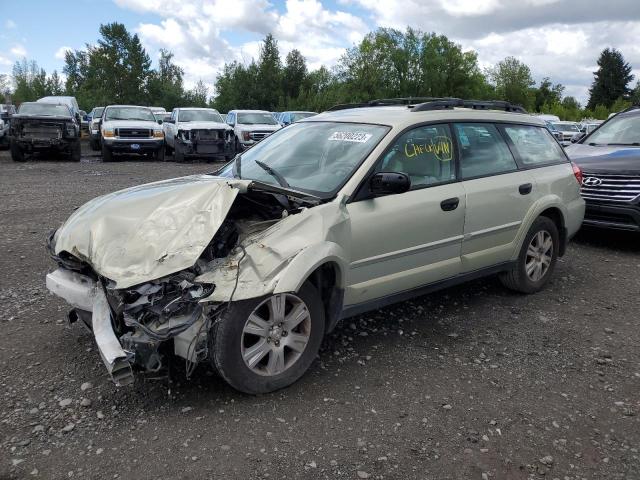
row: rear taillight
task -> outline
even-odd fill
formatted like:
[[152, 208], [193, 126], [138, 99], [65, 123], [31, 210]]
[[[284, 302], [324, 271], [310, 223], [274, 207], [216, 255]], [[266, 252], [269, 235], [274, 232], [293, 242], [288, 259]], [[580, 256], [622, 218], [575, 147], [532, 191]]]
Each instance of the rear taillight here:
[[583, 174], [580, 168], [574, 163], [572, 163], [572, 166], [573, 172], [577, 181], [579, 185], [582, 185], [583, 175]]

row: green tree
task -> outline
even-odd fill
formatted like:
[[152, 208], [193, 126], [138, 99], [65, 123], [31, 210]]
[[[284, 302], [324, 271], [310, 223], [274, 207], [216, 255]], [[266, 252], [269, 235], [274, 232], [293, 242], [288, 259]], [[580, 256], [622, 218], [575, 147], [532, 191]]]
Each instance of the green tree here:
[[558, 84], [554, 85], [548, 77], [544, 77], [540, 84], [535, 90], [535, 111], [544, 113], [542, 106], [546, 104], [560, 103], [564, 89], [564, 85]]
[[183, 84], [183, 77], [184, 73], [183, 69], [173, 63], [173, 54], [165, 49], [161, 49], [158, 64], [158, 69], [150, 72], [147, 87], [148, 103], [154, 106], [161, 106], [168, 110], [180, 106], [185, 94]]
[[272, 111], [276, 109], [282, 96], [282, 64], [279, 53], [277, 42], [272, 34], [268, 34], [260, 47], [260, 53], [257, 65], [257, 89], [256, 94], [257, 100], [261, 108]]
[[289, 52], [286, 57], [282, 78], [283, 85], [282, 88], [284, 96], [288, 99], [294, 99], [298, 97], [303, 84], [307, 77], [308, 72], [307, 71], [306, 60], [299, 50], [295, 49]]
[[532, 105], [534, 98], [531, 88], [535, 83], [532, 77], [529, 67], [514, 57], [507, 57], [487, 72], [495, 87], [497, 96], [504, 100], [530, 108]]
[[209, 90], [205, 83], [200, 79], [195, 86], [185, 94], [183, 99], [182, 106], [191, 107], [206, 107], [209, 94]]
[[590, 90], [590, 97], [587, 106], [589, 108], [593, 108], [598, 105], [603, 105], [609, 109], [618, 98], [628, 98], [632, 92], [627, 85], [632, 81], [634, 77], [631, 73], [632, 69], [630, 65], [624, 60], [622, 53], [615, 49], [606, 48], [601, 53], [597, 63], [599, 68], [594, 74], [594, 80]]

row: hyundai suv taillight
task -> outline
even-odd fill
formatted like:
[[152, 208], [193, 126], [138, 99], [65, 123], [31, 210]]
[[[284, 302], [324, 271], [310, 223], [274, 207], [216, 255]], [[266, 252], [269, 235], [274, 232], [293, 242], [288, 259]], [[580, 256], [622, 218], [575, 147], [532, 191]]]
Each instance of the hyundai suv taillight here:
[[572, 163], [572, 166], [573, 172], [577, 181], [579, 185], [582, 185], [583, 175], [583, 174], [580, 168], [574, 163]]

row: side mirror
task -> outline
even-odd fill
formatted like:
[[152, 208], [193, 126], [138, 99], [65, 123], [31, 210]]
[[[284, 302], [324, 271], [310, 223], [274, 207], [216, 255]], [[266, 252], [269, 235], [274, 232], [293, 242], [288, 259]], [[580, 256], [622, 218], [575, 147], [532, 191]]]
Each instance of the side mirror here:
[[158, 119], [157, 122], [160, 126], [161, 125], [163, 124], [163, 120], [162, 119]]
[[581, 132], [573, 135], [570, 141], [572, 142], [570, 143], [575, 143], [577, 142], [586, 136], [586, 134], [585, 132]]
[[375, 195], [379, 195], [398, 194], [403, 193], [409, 190], [411, 186], [411, 180], [407, 174], [399, 172], [379, 172], [372, 176], [369, 183], [371, 193]]
[[81, 118], [80, 114], [76, 112], [75, 115], [76, 121], [79, 123], [81, 123]]

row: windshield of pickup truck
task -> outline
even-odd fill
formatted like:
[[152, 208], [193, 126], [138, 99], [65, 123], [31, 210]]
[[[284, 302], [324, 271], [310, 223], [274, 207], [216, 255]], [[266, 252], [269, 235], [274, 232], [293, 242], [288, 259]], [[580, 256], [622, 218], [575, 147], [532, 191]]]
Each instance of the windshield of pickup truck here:
[[18, 113], [24, 115], [60, 116], [70, 117], [71, 115], [69, 108], [65, 105], [42, 103], [23, 103], [19, 108]]
[[93, 119], [97, 119], [101, 117], [104, 110], [104, 107], [97, 107], [92, 110], [91, 115]]
[[131, 120], [150, 121], [155, 122], [156, 120], [150, 109], [142, 107], [108, 107], [104, 116], [104, 121], [123, 120]]
[[256, 112], [252, 113], [237, 113], [237, 124], [258, 124], [277, 125], [278, 123], [274, 118], [271, 113], [267, 112], [262, 113], [260, 112]]
[[619, 114], [601, 126], [585, 139], [582, 143], [598, 145], [623, 145], [635, 146], [640, 145], [640, 116], [636, 113], [631, 115]]
[[553, 123], [556, 129], [565, 132], [573, 132], [577, 133], [579, 132], [579, 128], [576, 124], [562, 123]]
[[178, 122], [194, 122], [196, 121], [211, 122], [225, 123], [220, 115], [220, 114], [212, 110], [180, 110], [178, 116]]
[[294, 124], [276, 132], [239, 156], [220, 170], [217, 174], [226, 177], [237, 177], [254, 180], [300, 191], [324, 198], [331, 198], [350, 177], [385, 135], [390, 131], [388, 127], [377, 125], [331, 122], [303, 122]]

